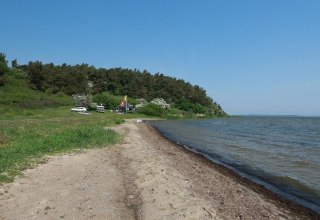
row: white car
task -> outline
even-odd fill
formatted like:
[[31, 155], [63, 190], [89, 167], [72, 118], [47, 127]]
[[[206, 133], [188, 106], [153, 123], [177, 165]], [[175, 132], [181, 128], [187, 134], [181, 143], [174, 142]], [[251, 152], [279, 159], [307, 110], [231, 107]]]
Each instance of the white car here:
[[72, 108], [71, 111], [74, 112], [85, 112], [88, 110], [84, 107], [75, 107], [77, 108]]

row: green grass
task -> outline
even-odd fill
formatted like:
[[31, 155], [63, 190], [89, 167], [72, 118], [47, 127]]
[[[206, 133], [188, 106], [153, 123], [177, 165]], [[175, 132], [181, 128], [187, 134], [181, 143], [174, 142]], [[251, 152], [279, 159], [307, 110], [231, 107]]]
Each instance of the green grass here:
[[18, 79], [13, 75], [8, 75], [7, 78], [8, 80], [5, 86], [0, 86], [0, 116], [23, 115], [30, 114], [31, 110], [39, 109], [43, 108], [63, 106], [68, 106], [72, 105], [73, 101], [71, 97], [66, 95], [62, 93], [53, 94], [49, 94], [31, 89], [26, 79]]
[[63, 94], [53, 94], [32, 90], [29, 86], [26, 79], [20, 79], [12, 75], [8, 75], [8, 81], [4, 86], [0, 86], [0, 184], [4, 182], [10, 182], [25, 169], [33, 166], [43, 160], [44, 156], [68, 152], [97, 147], [103, 147], [114, 144], [122, 138], [119, 135], [106, 127], [117, 125], [123, 123], [125, 118], [134, 118], [143, 116], [144, 115], [130, 114], [122, 115], [109, 112], [101, 113], [91, 112], [91, 115], [86, 115], [69, 112], [72, 105], [72, 98]]
[[111, 130], [106, 128], [107, 127], [123, 123], [125, 118], [138, 117], [135, 115], [119, 115], [114, 113], [108, 112], [102, 114], [94, 112], [89, 115], [84, 115], [70, 112], [69, 107], [62, 107], [58, 108], [48, 108], [40, 110], [30, 110], [29, 115], [21, 114], [23, 115], [16, 114], [8, 116], [0, 116], [0, 182], [10, 182], [14, 180], [14, 177], [20, 174], [22, 170], [28, 168], [41, 161], [44, 156], [96, 147], [103, 147], [117, 143], [121, 138], [118, 134]]

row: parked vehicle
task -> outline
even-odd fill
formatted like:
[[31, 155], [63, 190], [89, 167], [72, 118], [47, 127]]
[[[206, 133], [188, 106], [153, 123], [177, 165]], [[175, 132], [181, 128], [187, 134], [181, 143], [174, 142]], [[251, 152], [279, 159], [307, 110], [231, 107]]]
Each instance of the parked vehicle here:
[[102, 105], [98, 106], [96, 106], [96, 111], [100, 113], [104, 113], [105, 111], [105, 107]]
[[77, 108], [72, 108], [71, 111], [74, 112], [85, 112], [88, 110], [84, 107], [75, 107]]

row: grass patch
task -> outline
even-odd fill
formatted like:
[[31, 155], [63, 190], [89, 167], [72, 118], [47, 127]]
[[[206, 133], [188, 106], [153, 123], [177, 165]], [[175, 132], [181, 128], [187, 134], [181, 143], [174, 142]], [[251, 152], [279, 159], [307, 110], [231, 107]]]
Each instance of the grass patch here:
[[104, 127], [124, 123], [124, 118], [135, 117], [131, 115], [120, 115], [108, 112], [103, 114], [94, 112], [90, 115], [83, 115], [76, 113], [71, 113], [68, 107], [61, 108], [36, 110], [32, 111], [28, 115], [24, 114], [20, 115], [15, 114], [5, 117], [0, 117], [0, 182], [10, 182], [25, 169], [31, 167], [36, 163], [41, 162], [43, 156], [72, 151], [97, 147], [103, 147], [117, 143], [121, 137], [117, 133]]
[[53, 94], [49, 94], [31, 89], [26, 79], [18, 79], [12, 75], [7, 75], [7, 82], [4, 86], [0, 86], [0, 115], [9, 115], [7, 116], [15, 115], [19, 115], [23, 114], [27, 112], [29, 113], [33, 110], [51, 107], [66, 106], [70, 106], [73, 102], [72, 98], [62, 93]]
[[125, 118], [129, 118], [140, 117], [135, 114], [120, 115], [107, 111], [103, 114], [94, 112], [88, 115], [69, 112], [73, 102], [72, 98], [61, 93], [54, 94], [50, 91], [43, 92], [32, 90], [29, 86], [27, 79], [18, 77], [13, 74], [7, 76], [7, 82], [4, 86], [0, 86], [0, 183], [13, 181], [14, 177], [20, 174], [22, 170], [34, 166], [34, 164], [42, 162], [45, 155], [67, 152], [96, 147], [103, 147], [109, 145], [115, 144], [120, 138], [118, 134], [111, 130], [105, 129], [105, 127], [123, 123]]

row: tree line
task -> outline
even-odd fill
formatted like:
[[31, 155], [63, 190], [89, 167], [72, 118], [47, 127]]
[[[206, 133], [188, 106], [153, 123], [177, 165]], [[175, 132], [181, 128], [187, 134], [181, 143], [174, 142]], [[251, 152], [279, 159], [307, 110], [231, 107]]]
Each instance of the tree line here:
[[[44, 64], [40, 61], [31, 61], [27, 64], [19, 65], [15, 59], [12, 63], [12, 69], [26, 73], [26, 77], [30, 85], [33, 89], [53, 94], [62, 92], [68, 95], [79, 94], [90, 94], [95, 95], [107, 92], [113, 95], [127, 95], [134, 99], [143, 98], [149, 101], [155, 98], [162, 98], [175, 107], [182, 110], [197, 113], [206, 113], [210, 112], [215, 115], [220, 116], [226, 115], [219, 104], [213, 101], [206, 93], [204, 89], [197, 85], [193, 85], [183, 80], [168, 76], [161, 73], [152, 74], [146, 70], [141, 71], [137, 69], [115, 68], [105, 69], [107, 68], [96, 68], [87, 64], [70, 65], [66, 64], [58, 65], [51, 63]], [[3, 68], [1, 62], [3, 63], [0, 58], [0, 72]]]

